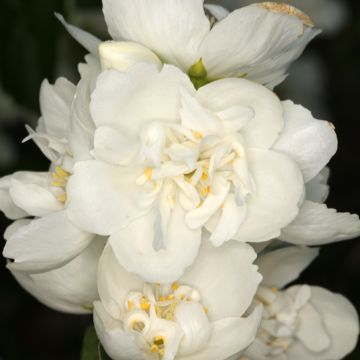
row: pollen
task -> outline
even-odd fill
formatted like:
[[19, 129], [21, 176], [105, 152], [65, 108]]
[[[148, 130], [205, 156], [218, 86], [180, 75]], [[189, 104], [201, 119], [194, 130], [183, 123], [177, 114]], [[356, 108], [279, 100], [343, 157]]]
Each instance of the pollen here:
[[145, 298], [142, 298], [140, 304], [141, 309], [145, 311], [149, 311], [150, 309], [150, 305], [149, 301]]
[[146, 178], [146, 180], [150, 180], [152, 178], [152, 174], [153, 170], [152, 168], [147, 168], [146, 170], [145, 168], [144, 174]]
[[130, 310], [134, 309], [134, 303], [133, 302], [129, 300], [128, 302], [127, 300], [127, 304], [128, 310]]
[[171, 285], [171, 289], [174, 291], [176, 291], [179, 287], [180, 286], [179, 283], [175, 282]]
[[271, 2], [265, 2], [258, 4], [258, 5], [275, 13], [281, 13], [296, 17], [300, 19], [304, 24], [305, 25], [309, 27], [314, 27], [314, 24], [310, 17], [306, 14], [300, 10], [288, 4], [283, 3]]
[[194, 137], [198, 140], [201, 140], [203, 138], [203, 134], [201, 132], [197, 131], [193, 131], [193, 133]]
[[208, 179], [209, 177], [207, 172], [203, 172], [201, 178], [203, 181], [209, 180]]
[[67, 171], [62, 168], [58, 166], [57, 166], [52, 174], [53, 182], [52, 181], [51, 185], [57, 187], [62, 187], [66, 186], [67, 181], [70, 175]]
[[65, 193], [62, 194], [57, 197], [57, 198], [60, 202], [65, 203], [67, 199], [67, 194]]

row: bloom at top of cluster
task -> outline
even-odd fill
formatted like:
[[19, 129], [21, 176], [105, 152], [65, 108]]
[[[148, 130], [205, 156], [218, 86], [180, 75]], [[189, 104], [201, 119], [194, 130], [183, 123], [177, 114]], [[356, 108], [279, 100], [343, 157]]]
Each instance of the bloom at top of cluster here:
[[68, 185], [69, 211], [72, 221], [85, 230], [102, 235], [110, 235], [110, 242], [117, 257], [126, 269], [144, 276], [147, 280], [157, 282], [168, 276], [168, 282], [176, 279], [195, 258], [199, 247], [202, 227], [206, 226], [212, 232], [210, 239], [217, 247], [231, 238], [250, 243], [264, 241], [280, 236], [280, 230], [294, 220], [303, 200], [304, 184], [316, 176], [336, 151], [337, 143], [336, 136], [330, 124], [324, 121], [315, 120], [307, 110], [288, 101], [283, 103], [267, 88], [244, 79], [230, 78], [215, 81], [196, 90], [187, 76], [173, 65], [141, 64], [130, 67], [126, 73], [110, 68], [122, 66], [124, 62], [116, 54], [118, 43], [106, 43], [100, 46], [101, 62], [106, 69], [99, 75], [90, 103], [91, 114], [96, 126], [93, 153], [95, 159], [76, 164]]
[[118, 262], [111, 247], [107, 245], [100, 260], [98, 278], [101, 302], [94, 302], [94, 322], [97, 334], [108, 355], [115, 360], [137, 360], [154, 359], [170, 360], [175, 359], [200, 360], [204, 359], [211, 360], [225, 359], [244, 349], [254, 340], [261, 319], [262, 305], [258, 306], [245, 317], [245, 313], [253, 299], [261, 277], [252, 263], [256, 255], [249, 245], [234, 242], [225, 244], [222, 248], [217, 248], [205, 241], [196, 260], [176, 282], [168, 284], [147, 283], [141, 278], [125, 270]]
[[257, 337], [250, 347], [244, 351], [242, 359], [255, 360], [300, 360], [304, 359], [315, 360], [339, 360], [352, 351], [356, 344], [359, 333], [359, 325], [358, 316], [352, 304], [340, 294], [335, 294], [318, 287], [303, 285], [297, 285], [281, 290], [289, 283], [297, 278], [301, 271], [305, 269], [317, 255], [318, 250], [298, 247], [289, 247], [276, 250], [259, 257], [257, 261], [260, 271], [264, 276], [263, 282], [258, 290], [255, 303], [263, 303], [264, 309], [261, 325]]
[[126, 40], [141, 44], [152, 50], [166, 63], [174, 64], [189, 74], [198, 85], [217, 79], [227, 77], [243, 77], [273, 87], [283, 81], [288, 67], [301, 54], [305, 47], [318, 33], [309, 17], [292, 6], [270, 2], [264, 2], [241, 8], [229, 14], [225, 9], [215, 5], [204, 5], [202, 0], [103, 0], [103, 10], [110, 33], [114, 40]]
[[90, 312], [83, 307], [97, 299], [96, 272], [98, 260], [104, 245], [103, 239], [79, 228], [72, 223], [67, 214], [66, 204], [67, 198], [66, 187], [75, 162], [89, 157], [92, 146], [94, 127], [88, 110], [93, 82], [100, 70], [97, 60], [88, 55], [88, 63], [80, 65], [81, 80], [77, 87], [63, 78], [58, 79], [54, 86], [44, 81], [41, 87], [40, 96], [41, 117], [36, 132], [29, 128], [29, 138], [32, 138], [51, 163], [49, 172], [18, 172], [0, 179], [0, 208], [6, 216], [15, 221], [6, 231], [5, 236], [6, 242], [3, 255], [10, 260], [7, 266], [21, 284], [39, 300], [56, 309], [68, 312]]

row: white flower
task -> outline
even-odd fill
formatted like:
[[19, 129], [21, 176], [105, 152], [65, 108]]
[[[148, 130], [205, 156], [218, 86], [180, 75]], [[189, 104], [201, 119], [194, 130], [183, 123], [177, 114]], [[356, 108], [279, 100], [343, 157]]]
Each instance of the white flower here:
[[339, 360], [352, 351], [356, 344], [359, 333], [358, 315], [350, 302], [340, 294], [335, 294], [319, 287], [303, 285], [297, 285], [284, 290], [279, 290], [296, 278], [303, 269], [307, 267], [317, 254], [317, 249], [290, 247], [271, 252], [258, 259], [259, 271], [265, 275], [263, 282], [257, 293], [257, 300], [264, 305], [263, 319], [257, 338], [253, 343], [244, 353], [244, 359], [255, 360], [303, 360]]
[[[128, 271], [135, 272], [149, 281], [171, 281], [179, 277], [195, 258], [199, 247], [202, 227], [207, 226], [212, 232], [210, 240], [217, 246], [230, 239], [259, 242], [280, 236], [280, 230], [295, 218], [303, 198], [303, 176], [309, 179], [317, 174], [333, 154], [336, 137], [328, 123], [315, 120], [306, 116], [302, 124], [288, 125], [292, 117], [298, 118], [299, 109], [291, 103], [282, 104], [272, 92], [262, 86], [244, 79], [222, 79], [196, 90], [184, 73], [172, 66], [165, 64], [160, 73], [155, 66], [143, 64], [132, 68], [126, 73], [110, 70], [101, 73], [89, 107], [96, 126], [93, 153], [96, 159], [77, 163], [67, 185], [69, 217], [80, 227], [90, 232], [110, 237], [109, 241], [119, 261]], [[313, 151], [295, 152], [302, 144]], [[288, 118], [283, 118], [283, 105]], [[272, 150], [274, 143], [279, 145]]]
[[109, 31], [114, 40], [126, 40], [139, 43], [154, 51], [163, 61], [177, 66], [201, 82], [226, 77], [244, 77], [272, 87], [281, 82], [286, 76], [287, 68], [302, 52], [305, 47], [318, 33], [311, 21], [305, 14], [290, 6], [266, 2], [242, 8], [229, 14], [223, 9], [209, 5], [206, 6], [209, 18], [204, 11], [203, 0], [188, 0], [184, 1], [170, 0], [103, 0], [103, 8]]
[[64, 79], [60, 79], [52, 86], [46, 81], [42, 84], [40, 95], [40, 103], [42, 115], [36, 132], [29, 128], [30, 136], [52, 163], [49, 172], [19, 172], [0, 179], [0, 209], [10, 218], [17, 221], [8, 236], [3, 255], [12, 260], [11, 267], [12, 271], [23, 271], [29, 273], [45, 272], [61, 267], [77, 257], [86, 249], [95, 236], [75, 226], [68, 218], [66, 207], [67, 196], [66, 187], [74, 162], [84, 158], [84, 153], [89, 153], [93, 137], [92, 125], [90, 116], [85, 113], [89, 105], [89, 95], [92, 79], [99, 71], [94, 64], [92, 59], [88, 58], [89, 64], [81, 66], [82, 79], [77, 87]]
[[110, 246], [106, 247], [100, 260], [98, 280], [101, 302], [95, 302], [94, 322], [98, 336], [107, 353], [115, 360], [163, 359], [212, 360], [224, 359], [245, 348], [253, 341], [261, 316], [261, 307], [257, 307], [248, 317], [243, 316], [251, 302], [261, 278], [252, 262], [256, 255], [249, 245], [234, 242], [225, 244], [222, 248], [216, 248], [205, 241], [196, 261], [177, 282], [168, 284], [150, 284], [133, 274], [127, 272], [119, 264]]

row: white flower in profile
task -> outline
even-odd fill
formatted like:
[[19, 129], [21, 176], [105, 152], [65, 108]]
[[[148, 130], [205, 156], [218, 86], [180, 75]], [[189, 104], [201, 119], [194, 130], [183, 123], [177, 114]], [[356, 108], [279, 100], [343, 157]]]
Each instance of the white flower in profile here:
[[7, 233], [7, 240], [3, 253], [5, 257], [13, 261], [8, 266], [13, 271], [21, 271], [30, 274], [45, 272], [59, 268], [76, 258], [87, 249], [95, 236], [75, 226], [68, 217], [66, 207], [67, 198], [66, 193], [66, 187], [74, 162], [89, 157], [90, 145], [93, 138], [93, 131], [90, 116], [86, 116], [86, 112], [89, 106], [90, 87], [94, 75], [98, 73], [99, 68], [90, 57], [89, 64], [79, 66], [83, 77], [77, 87], [63, 78], [58, 79], [55, 85], [50, 85], [47, 81], [43, 82], [40, 93], [40, 103], [42, 115], [36, 132], [29, 128], [30, 136], [52, 163], [49, 172], [32, 172], [28, 171], [18, 172], [0, 179], [0, 208], [7, 217], [16, 221]]
[[352, 304], [343, 296], [315, 286], [301, 285], [296, 285], [283, 290], [286, 285], [297, 278], [301, 271], [305, 269], [317, 255], [318, 250], [298, 247], [289, 247], [270, 252], [258, 258], [259, 271], [265, 276], [256, 296], [258, 302], [264, 305], [263, 319], [256, 339], [244, 353], [241, 359], [256, 360], [295, 360], [299, 359], [314, 360], [340, 360], [353, 350], [357, 342], [359, 331], [359, 323], [356, 311]]
[[236, 10], [230, 14], [222, 7], [211, 5], [204, 5], [202, 0], [103, 0], [103, 8], [109, 31], [114, 40], [135, 42], [145, 46], [153, 51], [166, 63], [173, 64], [190, 74], [200, 85], [212, 80], [227, 77], [243, 77], [273, 87], [284, 80], [289, 65], [298, 58], [306, 46], [320, 31], [313, 29], [313, 23], [307, 15], [289, 5], [267, 2], [259, 3]]
[[101, 342], [108, 355], [115, 360], [144, 360], [148, 359], [179, 360], [212, 360], [225, 359], [247, 347], [254, 339], [261, 319], [262, 307], [258, 306], [250, 314], [244, 315], [254, 297], [261, 277], [252, 263], [256, 255], [249, 245], [234, 242], [228, 243], [217, 249], [205, 240], [196, 260], [178, 281], [168, 284], [159, 284], [147, 283], [139, 277], [126, 271], [118, 262], [110, 245], [106, 247], [100, 260], [98, 279], [101, 302], [94, 302], [94, 322], [96, 331]]
[[[291, 113], [299, 110], [291, 103], [283, 103], [267, 88], [244, 79], [231, 78], [213, 82], [196, 90], [187, 76], [174, 66], [164, 65], [160, 72], [155, 65], [142, 64], [131, 68], [125, 73], [109, 69], [100, 74], [90, 103], [91, 114], [96, 126], [94, 141], [94, 160], [79, 162], [75, 165], [67, 187], [68, 197], [68, 214], [76, 225], [89, 232], [110, 237], [109, 241], [119, 261], [128, 271], [137, 273], [152, 282], [170, 282], [178, 278], [194, 260], [200, 246], [201, 230], [204, 226], [211, 230], [210, 240], [217, 246], [232, 238], [245, 242], [261, 242], [280, 236], [280, 229], [289, 224], [297, 215], [303, 198], [304, 176], [308, 179], [316, 175], [327, 162], [336, 149], [336, 136], [328, 123], [307, 119], [308, 129], [305, 142], [311, 151], [293, 155], [285, 143], [280, 151], [271, 147], [285, 136], [294, 137], [294, 128], [281, 135], [285, 125], [283, 105]], [[294, 150], [294, 142], [288, 141]]]

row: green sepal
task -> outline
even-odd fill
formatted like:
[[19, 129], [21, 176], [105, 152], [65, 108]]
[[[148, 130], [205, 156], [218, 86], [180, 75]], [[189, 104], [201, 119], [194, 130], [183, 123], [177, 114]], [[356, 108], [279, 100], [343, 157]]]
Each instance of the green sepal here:
[[96, 334], [94, 326], [89, 326], [86, 331], [83, 341], [81, 356], [81, 360], [111, 360], [111, 359], [106, 353], [101, 345], [99, 340]]

